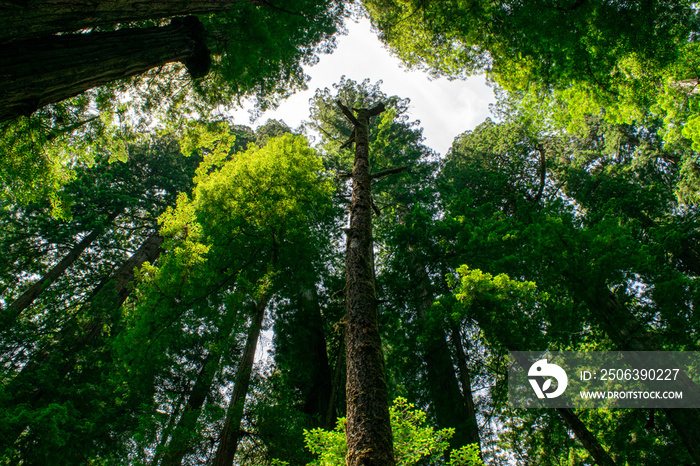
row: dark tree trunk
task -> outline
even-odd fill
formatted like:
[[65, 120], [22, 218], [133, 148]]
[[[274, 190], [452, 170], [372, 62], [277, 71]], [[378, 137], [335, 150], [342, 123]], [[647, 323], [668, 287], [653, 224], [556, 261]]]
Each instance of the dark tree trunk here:
[[191, 451], [193, 442], [193, 434], [203, 405], [211, 390], [212, 381], [219, 364], [220, 353], [211, 351], [204, 359], [196, 380], [189, 395], [185, 408], [173, 432], [172, 437], [163, 455], [163, 459], [160, 463], [161, 466], [180, 466], [185, 455]]
[[40, 36], [77, 31], [89, 28], [110, 26], [130, 22], [200, 14], [209, 14], [229, 11], [234, 5], [244, 0], [95, 0], [87, 2], [76, 0], [26, 0], [14, 2], [10, 5], [6, 2], [0, 2], [0, 13], [3, 18], [3, 27], [0, 31], [0, 41], [15, 41]]
[[[617, 466], [612, 458], [599, 442], [597, 438], [591, 433], [573, 410], [569, 408], [556, 408], [557, 413], [565, 424], [574, 434], [595, 461], [598, 466]], [[524, 368], [528, 368], [531, 363], [527, 358], [521, 356], [516, 358], [519, 365]], [[518, 351], [511, 348], [506, 348], [512, 351]]]
[[[599, 324], [616, 346], [619, 351], [664, 351], [654, 336], [648, 332], [645, 325], [640, 323], [630, 311], [604, 283], [585, 283], [579, 279], [569, 276], [568, 281], [575, 295], [584, 301], [591, 312], [592, 316]], [[700, 409], [679, 409], [663, 408], [664, 412], [675, 429], [693, 460], [700, 465]], [[689, 380], [685, 383], [692, 384]]]
[[328, 426], [325, 421], [329, 417], [334, 420], [335, 413], [329, 413], [330, 406], [332, 383], [324, 333], [322, 316], [315, 284], [309, 283], [302, 286], [301, 290], [294, 298], [294, 309], [285, 320], [284, 329], [277, 333], [276, 358], [283, 366], [288, 368], [288, 379], [291, 386], [299, 393], [303, 403], [299, 408], [312, 419], [314, 424], [308, 427], [321, 427], [332, 430], [333, 425]]
[[344, 384], [341, 385], [343, 372], [342, 370], [345, 366], [344, 361], [344, 351], [345, 341], [344, 329], [335, 359], [335, 365], [333, 369], [333, 374], [329, 400], [327, 409], [326, 410], [326, 417], [323, 422], [323, 429], [330, 430], [335, 427], [337, 408], [336, 410], [338, 394], [342, 394], [341, 389]]
[[413, 271], [412, 282], [417, 284], [419, 295], [417, 304], [419, 317], [423, 323], [423, 346], [422, 350], [426, 368], [427, 379], [431, 402], [431, 407], [434, 414], [439, 428], [455, 428], [455, 434], [450, 440], [450, 448], [455, 449], [473, 443], [480, 444], [478, 428], [471, 392], [468, 372], [466, 376], [466, 383], [462, 380], [464, 394], [460, 391], [459, 383], [446, 338], [445, 329], [430, 322], [427, 313], [434, 301], [434, 296], [430, 289], [430, 279], [425, 269], [417, 263], [413, 248], [409, 246]]
[[321, 312], [315, 286], [300, 293], [301, 301], [302, 317], [305, 321], [308, 338], [303, 342], [308, 358], [304, 358], [306, 370], [310, 375], [310, 382], [303, 392], [305, 395], [304, 412], [313, 419], [317, 419], [317, 426], [329, 429], [333, 427], [325, 424], [325, 419], [335, 417], [334, 413], [327, 411], [333, 409], [330, 403], [332, 384]]
[[465, 352], [462, 343], [461, 333], [454, 322], [451, 327], [451, 334], [456, 353], [458, 369], [463, 392], [464, 402], [466, 410], [466, 417], [462, 427], [467, 430], [465, 435], [470, 443], [480, 444], [479, 430], [473, 398], [471, 390], [471, 380]]
[[[164, 240], [161, 236], [153, 234], [144, 243], [115, 273], [109, 280], [102, 283], [93, 291], [92, 298], [81, 309], [81, 317], [87, 321], [80, 323], [74, 318], [59, 332], [55, 340], [40, 351], [5, 387], [6, 398], [3, 404], [5, 409], [20, 405], [27, 407], [37, 407], [51, 402], [51, 395], [66, 376], [75, 368], [80, 354], [90, 347], [97, 346], [105, 325], [110, 323], [115, 311], [124, 303], [130, 291], [128, 285], [134, 279], [134, 271], [145, 262], [155, 260], [161, 252], [160, 246]], [[0, 445], [11, 445], [27, 426], [20, 420], [16, 423], [0, 426]]]
[[217, 345], [207, 355], [203, 360], [195, 382], [190, 392], [183, 412], [173, 432], [172, 437], [162, 456], [161, 466], [180, 466], [184, 456], [191, 452], [197, 439], [193, 435], [204, 403], [211, 392], [215, 374], [219, 368], [221, 357], [229, 348], [231, 335], [236, 319], [236, 313], [232, 311], [231, 315], [226, 315], [219, 329], [216, 341], [229, 343]]
[[[31, 305], [36, 298], [70, 267], [72, 266], [85, 249], [90, 246], [95, 239], [104, 231], [104, 226], [94, 230], [73, 247], [69, 253], [40, 279], [30, 287], [8, 306], [4, 313], [3, 321], [7, 326], [13, 321], [26, 309]], [[106, 223], [111, 223], [118, 215], [118, 213], [114, 213], [107, 218]]]
[[121, 79], [138, 75], [156, 67], [173, 62], [183, 62], [193, 78], [203, 77], [209, 71], [210, 55], [204, 41], [204, 27], [196, 17], [175, 18], [168, 26], [144, 28], [122, 29], [117, 31], [42, 37], [14, 43], [0, 48], [0, 123], [23, 115], [28, 116], [40, 107], [72, 97], [90, 89]]
[[259, 298], [248, 331], [245, 348], [237, 369], [234, 384], [234, 390], [227, 410], [225, 422], [220, 438], [214, 461], [212, 466], [232, 466], [235, 457], [240, 436], [240, 426], [243, 415], [245, 401], [249, 387], [255, 355], [265, 312], [270, 296]]
[[355, 157], [352, 175], [353, 186], [350, 210], [350, 224], [347, 234], [345, 299], [346, 303], [346, 348], [347, 382], [346, 386], [347, 414], [346, 433], [348, 453], [345, 463], [349, 466], [390, 466], [395, 464], [391, 427], [388, 409], [388, 400], [377, 314], [377, 302], [374, 275], [372, 230], [371, 179], [369, 165], [369, 147], [368, 134], [369, 118], [384, 111], [384, 106], [380, 105], [372, 109], [358, 109], [356, 118], [348, 108], [337, 102], [341, 109], [354, 126]]

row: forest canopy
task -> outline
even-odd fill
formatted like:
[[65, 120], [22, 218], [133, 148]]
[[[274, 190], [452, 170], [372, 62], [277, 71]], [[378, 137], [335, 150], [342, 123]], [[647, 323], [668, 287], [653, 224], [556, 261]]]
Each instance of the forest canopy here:
[[[697, 66], [700, 23], [694, 2], [573, 0], [424, 2], [411, 0], [169, 1], [100, 0], [1, 2], [0, 65], [0, 442], [0, 463], [35, 465], [362, 465], [700, 465], [700, 416], [697, 409], [517, 409], [508, 404], [508, 353], [514, 351], [699, 351], [700, 293], [700, 108]], [[428, 147], [408, 96], [396, 96], [380, 83], [347, 79], [315, 92], [308, 105], [309, 119], [296, 130], [273, 119], [255, 129], [233, 122], [228, 112], [248, 98], [260, 113], [307, 84], [305, 68], [333, 49], [346, 21], [368, 17], [380, 40], [409, 67], [454, 80], [483, 74], [498, 94], [492, 117], [456, 136], [448, 153], [440, 155]]]

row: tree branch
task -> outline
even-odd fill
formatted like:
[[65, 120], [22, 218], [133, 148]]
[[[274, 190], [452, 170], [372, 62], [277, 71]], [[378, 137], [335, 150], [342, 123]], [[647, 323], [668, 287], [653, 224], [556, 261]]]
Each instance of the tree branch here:
[[349, 147], [355, 140], [355, 131], [354, 128], [348, 140], [340, 146], [340, 149], [343, 149]]
[[378, 173], [370, 175], [372, 179], [378, 178], [389, 175], [398, 173], [409, 170], [409, 166], [404, 166], [402, 167], [394, 168], [382, 171]]
[[374, 116], [379, 114], [385, 111], [386, 107], [385, 107], [384, 103], [379, 103], [379, 104], [369, 110], [369, 116]]
[[337, 100], [336, 103], [343, 113], [350, 121], [353, 125], [354, 126], [358, 126], [359, 124], [358, 120], [355, 117], [349, 109], [344, 105], [342, 103], [340, 100]]

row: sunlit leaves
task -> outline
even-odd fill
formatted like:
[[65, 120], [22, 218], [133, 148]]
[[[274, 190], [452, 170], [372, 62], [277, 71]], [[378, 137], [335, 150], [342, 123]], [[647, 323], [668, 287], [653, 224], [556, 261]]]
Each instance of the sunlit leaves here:
[[[427, 424], [426, 413], [418, 409], [404, 398], [398, 397], [389, 409], [393, 435], [394, 453], [397, 466], [408, 466], [418, 464], [442, 464], [443, 455], [449, 446], [448, 440], [454, 435], [454, 429], [450, 428], [436, 430]], [[345, 458], [347, 451], [345, 433], [345, 418], [340, 418], [337, 422], [336, 428], [330, 432], [322, 429], [305, 430], [304, 434], [307, 447], [312, 453], [319, 456], [308, 466], [345, 466]], [[447, 464], [453, 466], [478, 466], [483, 464], [479, 457], [477, 445], [471, 445], [451, 452], [450, 460]]]

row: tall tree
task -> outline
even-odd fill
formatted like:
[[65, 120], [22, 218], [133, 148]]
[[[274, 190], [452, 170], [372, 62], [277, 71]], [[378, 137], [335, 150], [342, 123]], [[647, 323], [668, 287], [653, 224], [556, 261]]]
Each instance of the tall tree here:
[[[145, 279], [138, 291], [140, 298], [130, 304], [136, 309], [119, 345], [120, 359], [129, 363], [127, 376], [139, 398], [157, 395], [150, 408], [154, 412], [160, 406], [175, 414], [173, 395], [170, 387], [181, 385], [178, 379], [185, 378], [190, 389], [195, 388], [199, 368], [208, 348], [217, 348], [224, 344], [216, 335], [236, 313], [235, 340], [245, 340], [243, 354], [238, 357], [233, 344], [228, 355], [224, 353], [215, 384], [194, 430], [203, 434], [188, 436], [187, 456], [201, 454], [209, 443], [202, 435], [207, 431], [220, 440], [218, 460], [230, 464], [238, 448], [246, 398], [250, 401], [252, 393], [248, 388], [256, 378], [252, 363], [264, 313], [271, 295], [280, 293], [284, 279], [294, 280], [296, 259], [300, 257], [313, 258], [312, 265], [317, 261], [321, 232], [315, 221], [326, 217], [331, 185], [321, 169], [321, 162], [302, 137], [287, 134], [268, 139], [262, 147], [251, 145], [247, 150], [231, 153], [232, 146], [222, 134], [198, 171], [196, 187], [191, 197], [181, 196], [176, 208], [169, 210], [161, 219], [166, 251], [159, 266], [144, 271]], [[229, 404], [217, 394], [221, 387], [232, 382], [236, 400]], [[229, 420], [209, 417], [206, 412], [224, 413], [228, 404]], [[240, 309], [252, 307], [251, 325], [245, 326], [246, 313]], [[172, 443], [172, 453], [184, 454]], [[310, 249], [298, 252], [299, 245], [304, 245]], [[155, 427], [165, 434], [165, 425]], [[226, 426], [222, 437], [220, 423]], [[249, 296], [256, 296], [254, 307]], [[141, 428], [150, 429], [146, 421]]]
[[[89, 160], [103, 149], [123, 154], [124, 141], [138, 137], [145, 127], [182, 132], [185, 115], [198, 114], [202, 120], [220, 118], [212, 115], [214, 109], [247, 97], [255, 100], [260, 111], [275, 106], [280, 99], [305, 86], [307, 78], [301, 65], [315, 63], [319, 54], [333, 51], [335, 37], [345, 16], [345, 3], [339, 0], [295, 0], [282, 6], [272, 2], [210, 2], [211, 11], [202, 11], [203, 3], [192, 3], [193, 12], [171, 10], [172, 15], [153, 19], [156, 11], [167, 12], [166, 4], [143, 5], [130, 11], [141, 20], [107, 25], [105, 29], [74, 33], [70, 24], [58, 34], [4, 41], [0, 57], [0, 74], [7, 85], [0, 92], [0, 178], [4, 194], [8, 195], [5, 185], [13, 185], [11, 197], [22, 197], [31, 201], [52, 198], [71, 175], [76, 160]], [[92, 15], [94, 8], [104, 12], [114, 6], [106, 1], [91, 5], [68, 5], [71, 11], [101, 23], [100, 14]]]
[[[203, 23], [195, 16], [173, 17], [169, 26], [119, 29], [115, 31], [52, 35], [11, 42], [13, 47], [4, 47], [0, 59], [5, 80], [9, 85], [0, 99], [0, 121], [31, 113], [48, 103], [57, 102], [92, 88], [115, 80], [133, 76], [174, 61], [184, 62], [193, 78], [202, 78], [209, 70], [211, 49], [218, 58], [213, 61], [225, 77], [217, 85], [225, 85], [235, 93], [256, 91], [273, 93], [281, 91], [279, 80], [292, 87], [301, 83], [299, 61], [313, 60], [316, 53], [329, 48], [344, 8], [336, 1], [301, 0], [281, 8], [271, 4], [255, 5], [250, 2], [234, 2], [222, 11], [222, 5], [210, 3], [213, 11], [201, 12], [201, 5], [192, 5], [196, 13], [217, 13]], [[248, 59], [260, 53], [258, 63], [236, 56], [240, 41], [251, 35], [260, 38], [247, 52]], [[143, 19], [151, 19], [152, 13], [145, 9], [139, 9], [141, 14]], [[248, 69], [245, 74], [240, 68], [244, 61]], [[81, 4], [74, 12], [86, 11]], [[65, 32], [75, 30], [68, 24]], [[276, 37], [265, 37], [267, 31]], [[286, 26], [275, 29], [280, 22]]]
[[347, 462], [350, 466], [361, 465], [394, 465], [393, 445], [388, 409], [388, 404], [383, 355], [377, 317], [377, 298], [375, 286], [372, 229], [372, 214], [371, 179], [369, 159], [369, 118], [385, 111], [383, 102], [371, 108], [354, 109], [357, 116], [338, 100], [338, 106], [353, 126], [352, 141], [355, 145], [355, 158], [352, 175], [353, 187], [346, 247], [346, 271], [347, 281], [345, 289], [346, 317], [347, 415], [346, 433], [348, 449]]
[[87, 5], [73, 0], [63, 1], [33, 0], [22, 3], [10, 3], [0, 6], [6, 26], [0, 34], [0, 40], [15, 41], [22, 39], [59, 33], [72, 32], [99, 27], [114, 27], [124, 23], [190, 15], [225, 13], [242, 0], [231, 0], [214, 2], [210, 0], [151, 2], [146, 4], [136, 0], [101, 0]]
[[212, 465], [217, 466], [228, 466], [233, 465], [240, 437], [241, 423], [244, 412], [244, 406], [250, 385], [256, 351], [266, 308], [271, 296], [263, 294], [254, 303], [254, 310], [251, 319], [243, 353], [236, 371], [236, 377], [234, 383], [234, 389], [226, 413], [226, 417]]
[[0, 123], [22, 116], [29, 116], [42, 106], [64, 100], [96, 87], [144, 73], [149, 70], [173, 62], [183, 62], [192, 78], [201, 78], [208, 73], [211, 60], [209, 50], [205, 44], [204, 27], [197, 17], [191, 16], [183, 19], [176, 18], [167, 26], [144, 28], [126, 28], [111, 32], [101, 32], [52, 36], [13, 43], [3, 48], [0, 57], [1, 78], [5, 83], [0, 95]]
[[[630, 343], [640, 350], [683, 348], [694, 340], [680, 331], [665, 332], [653, 324], [641, 325], [651, 315], [668, 315], [668, 323], [661, 327], [670, 329], [686, 305], [683, 291], [676, 296], [674, 310], [665, 311], [670, 296], [656, 293], [643, 293], [649, 300], [638, 301], [635, 282], [648, 283], [653, 290], [675, 276], [680, 289], [693, 288], [686, 277], [679, 276], [664, 249], [665, 237], [651, 226], [657, 221], [665, 223], [686, 209], [676, 210], [672, 184], [678, 179], [663, 161], [663, 151], [658, 151], [653, 132], [638, 129], [614, 139], [609, 132], [607, 143], [593, 133], [586, 139], [568, 140], [566, 135], [540, 135], [530, 126], [507, 122], [498, 125], [488, 122], [457, 140], [440, 175], [447, 212], [442, 224], [455, 235], [444, 256], [487, 270], [537, 280], [538, 285], [551, 296], [541, 307], [539, 319], [548, 337], [546, 345], [576, 349], [595, 341], [599, 348], [628, 348]], [[664, 415], [664, 436], [677, 447], [672, 451], [648, 447], [648, 455], [670, 464], [695, 455], [691, 431], [680, 426], [693, 424], [694, 410], [675, 410]], [[617, 463], [633, 456], [617, 438], [610, 448], [610, 454]], [[644, 442], [654, 443], [638, 420], [629, 424]], [[496, 321], [479, 322], [482, 329], [504, 327]], [[544, 153], [546, 176], [541, 178], [539, 167]], [[581, 328], [581, 322], [589, 322], [595, 330]], [[575, 170], [576, 175], [569, 177], [565, 166]], [[596, 421], [601, 430], [613, 426]], [[574, 169], [578, 163], [584, 164], [585, 170]], [[595, 208], [589, 196], [595, 191]], [[615, 415], [624, 418], [629, 414], [622, 412]], [[582, 418], [596, 419], [582, 412]], [[640, 216], [655, 221], [641, 221]], [[639, 157], [633, 165], [631, 157]]]

